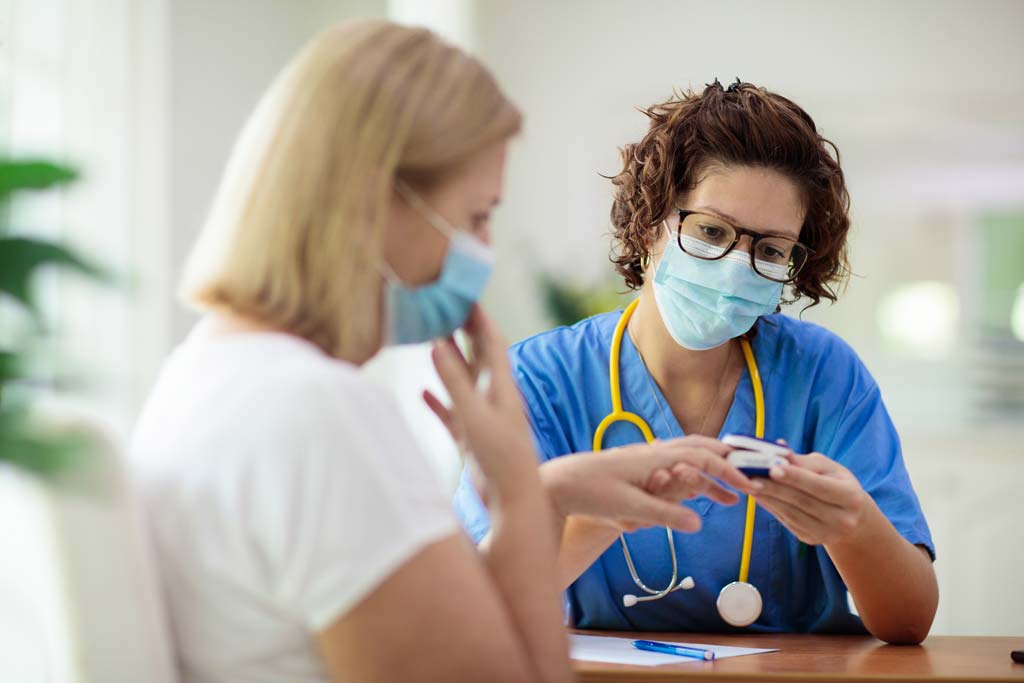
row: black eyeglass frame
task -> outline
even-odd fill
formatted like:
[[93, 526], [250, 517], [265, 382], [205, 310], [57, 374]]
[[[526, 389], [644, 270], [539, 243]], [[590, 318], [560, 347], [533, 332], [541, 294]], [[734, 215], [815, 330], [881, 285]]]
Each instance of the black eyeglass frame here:
[[[750, 256], [751, 266], [758, 274], [767, 279], [785, 284], [792, 283], [815, 252], [799, 241], [777, 235], [769, 235], [733, 225], [732, 223], [720, 217], [700, 211], [687, 210], [676, 207], [675, 211], [679, 214], [679, 221], [677, 227], [677, 245], [686, 254], [698, 259], [712, 261], [722, 259], [734, 249], [743, 236], [749, 236], [751, 240]], [[733, 229], [735, 236], [733, 240], [720, 255], [713, 257], [701, 256], [686, 250], [682, 243], [682, 226], [685, 219], [691, 215], [703, 215], [724, 223]], [[765, 238], [783, 239], [793, 243], [803, 249], [806, 253], [806, 257], [796, 270], [785, 280], [779, 280], [765, 275], [757, 269], [755, 261], [755, 248], [758, 242]]]

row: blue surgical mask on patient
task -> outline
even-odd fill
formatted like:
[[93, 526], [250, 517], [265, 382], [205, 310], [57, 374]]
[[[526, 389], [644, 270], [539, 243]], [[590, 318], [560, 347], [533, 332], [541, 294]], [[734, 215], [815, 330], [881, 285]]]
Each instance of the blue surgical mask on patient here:
[[[750, 254], [734, 250], [718, 260], [704, 260], [685, 253], [670, 238], [655, 272], [653, 287], [656, 302], [663, 321], [669, 333], [678, 344], [692, 350], [705, 350], [717, 347], [749, 331], [760, 316], [774, 313], [781, 299], [783, 284], [761, 276], [751, 267]], [[699, 254], [703, 245], [699, 240], [683, 235], [681, 239], [694, 241], [686, 247]], [[776, 265], [758, 263], [759, 268], [781, 268]]]
[[449, 245], [440, 276], [434, 282], [416, 287], [404, 285], [390, 267], [382, 266], [388, 281], [385, 336], [387, 343], [398, 344], [419, 343], [449, 336], [465, 322], [473, 306], [478, 300], [489, 279], [496, 258], [492, 248], [466, 231], [456, 229], [432, 209], [404, 183], [398, 181], [396, 188], [413, 209], [422, 214], [434, 228], [449, 238]]

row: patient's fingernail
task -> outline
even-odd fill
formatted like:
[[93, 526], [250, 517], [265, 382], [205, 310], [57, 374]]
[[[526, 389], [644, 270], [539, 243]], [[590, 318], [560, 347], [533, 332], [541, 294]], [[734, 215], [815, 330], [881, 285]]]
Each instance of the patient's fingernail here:
[[752, 480], [750, 486], [754, 491], [761, 491], [764, 487], [762, 482], [756, 480]]
[[779, 466], [774, 466], [770, 469], [770, 473], [773, 478], [779, 479], [784, 478], [785, 472], [783, 468]]

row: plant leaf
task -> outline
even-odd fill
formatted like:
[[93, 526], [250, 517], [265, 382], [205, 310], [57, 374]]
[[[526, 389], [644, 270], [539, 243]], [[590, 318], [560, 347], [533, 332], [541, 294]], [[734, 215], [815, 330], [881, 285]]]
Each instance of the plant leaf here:
[[96, 266], [83, 260], [72, 251], [57, 244], [26, 238], [10, 237], [0, 239], [0, 292], [6, 292], [35, 312], [30, 286], [33, 273], [40, 267], [47, 265], [58, 265], [68, 267], [94, 278], [104, 278], [105, 274]]
[[0, 461], [5, 461], [44, 476], [52, 476], [65, 471], [79, 460], [86, 442], [81, 439], [64, 436], [48, 438], [20, 434], [0, 433]]
[[0, 389], [2, 389], [3, 384], [9, 380], [21, 376], [21, 363], [17, 354], [11, 351], [0, 350]]
[[41, 160], [20, 160], [0, 159], [0, 200], [4, 199], [7, 195], [16, 190], [30, 189], [39, 190], [71, 182], [78, 177], [78, 173], [70, 167]]

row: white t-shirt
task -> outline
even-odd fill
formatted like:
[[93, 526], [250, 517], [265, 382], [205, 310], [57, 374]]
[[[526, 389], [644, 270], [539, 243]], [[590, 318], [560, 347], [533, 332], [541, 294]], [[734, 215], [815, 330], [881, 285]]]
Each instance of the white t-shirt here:
[[311, 636], [339, 618], [418, 551], [458, 529], [449, 500], [390, 396], [349, 364], [332, 359], [308, 342], [280, 333], [249, 333], [215, 336], [202, 323], [167, 362], [141, 416], [131, 449], [130, 468], [141, 495], [160, 571], [182, 674], [186, 682], [299, 682], [328, 680]]

